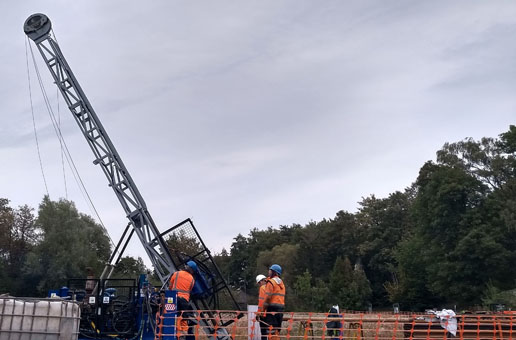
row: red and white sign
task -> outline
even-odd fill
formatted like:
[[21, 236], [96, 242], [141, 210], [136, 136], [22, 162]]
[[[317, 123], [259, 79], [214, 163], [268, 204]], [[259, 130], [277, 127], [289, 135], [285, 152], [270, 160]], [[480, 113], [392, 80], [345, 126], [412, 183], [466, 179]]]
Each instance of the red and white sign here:
[[176, 304], [171, 303], [167, 303], [166, 305], [165, 303], [165, 310], [168, 311], [175, 311], [176, 309]]

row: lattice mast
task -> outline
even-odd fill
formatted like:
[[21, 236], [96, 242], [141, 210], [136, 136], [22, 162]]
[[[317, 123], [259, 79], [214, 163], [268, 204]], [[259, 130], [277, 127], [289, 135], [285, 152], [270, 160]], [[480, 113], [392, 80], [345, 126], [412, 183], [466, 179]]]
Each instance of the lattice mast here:
[[[145, 202], [122, 160], [68, 64], [57, 43], [50, 35], [51, 23], [46, 15], [38, 13], [30, 16], [24, 24], [24, 30], [28, 37], [34, 41], [66, 103], [95, 156], [93, 163], [101, 167], [124, 210], [132, 228], [138, 236], [162, 283], [165, 284], [168, 280], [170, 275], [177, 270], [169, 251], [148, 210]], [[113, 255], [110, 261], [118, 258]], [[110, 263], [111, 269], [115, 263]]]

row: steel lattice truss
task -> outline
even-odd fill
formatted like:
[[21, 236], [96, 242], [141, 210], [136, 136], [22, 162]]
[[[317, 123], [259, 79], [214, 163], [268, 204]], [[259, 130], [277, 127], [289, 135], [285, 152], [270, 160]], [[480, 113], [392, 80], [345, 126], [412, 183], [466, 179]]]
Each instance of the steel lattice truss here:
[[[149, 212], [143, 199], [123, 162], [65, 59], [56, 41], [50, 36], [51, 26], [50, 20], [44, 15], [38, 13], [29, 17], [25, 23], [24, 30], [28, 37], [34, 41], [65, 101], [94, 154], [94, 164], [99, 165], [109, 181], [109, 186], [113, 189], [129, 220], [129, 224], [125, 231], [110, 260], [111, 269], [115, 265], [133, 233], [137, 234], [161, 281], [164, 285], [168, 282], [170, 275], [178, 270], [178, 265], [184, 263], [182, 259], [174, 260], [163, 238], [164, 234], [160, 234]], [[208, 271], [216, 273], [211, 290], [213, 294], [223, 291], [228, 294], [236, 306], [236, 303], [204, 244], [195, 230], [191, 221], [187, 220], [173, 228], [169, 232], [186, 225], [191, 227], [202, 246], [202, 251], [196, 254], [188, 254], [195, 259]], [[231, 339], [225, 328], [221, 328], [217, 319], [213, 317], [213, 313], [208, 312], [201, 315], [200, 325], [210, 339]], [[214, 306], [216, 302], [216, 295], [209, 298], [200, 298], [191, 302], [192, 310], [198, 310], [200, 305], [205, 308]], [[117, 257], [116, 252], [122, 245], [122, 250]]]
[[109, 181], [109, 186], [113, 189], [125, 212], [134, 230], [138, 236], [162, 283], [166, 283], [170, 275], [177, 270], [168, 250], [149, 212], [143, 199], [122, 160], [101, 123], [68, 64], [55, 40], [50, 35], [50, 20], [46, 29], [44, 22], [38, 32], [39, 37], [29, 36], [34, 41], [46, 64], [68, 107], [86, 139], [95, 157], [93, 163], [99, 165]]

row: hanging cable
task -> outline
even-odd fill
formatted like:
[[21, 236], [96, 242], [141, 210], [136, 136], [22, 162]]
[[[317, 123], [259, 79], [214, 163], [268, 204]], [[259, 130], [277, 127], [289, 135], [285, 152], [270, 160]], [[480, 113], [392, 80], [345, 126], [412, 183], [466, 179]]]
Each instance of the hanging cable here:
[[51, 196], [49, 194], [46, 178], [44, 172], [42, 160], [40, 150], [38, 137], [37, 132], [34, 112], [31, 87], [30, 71], [28, 57], [28, 52], [27, 45], [28, 37], [25, 41], [26, 58], [26, 62], [28, 81], [29, 94], [31, 110], [32, 117], [33, 127], [35, 138], [40, 166], [41, 171], [44, 183], [47, 196]]
[[56, 134], [61, 144], [66, 159], [69, 166], [72, 171], [72, 174], [85, 200], [93, 214], [97, 216], [100, 224], [110, 241], [113, 248], [115, 245], [108, 232], [95, 206], [92, 201], [90, 196], [79, 173], [67, 146], [66, 142], [62, 134], [58, 123], [53, 111], [41, 77], [31, 45], [29, 44], [31, 54], [35, 70], [46, 107]]
[[[65, 168], [64, 163], [64, 153], [63, 146], [60, 138], [61, 156], [61, 161], [62, 165], [63, 177], [65, 192], [65, 196], [67, 200], [68, 198], [68, 194], [66, 176]], [[58, 123], [58, 127], [60, 131], [61, 129], [60, 111], [59, 88], [56, 88], [56, 99], [57, 103]], [[55, 34], [52, 28], [51, 30], [52, 34], [56, 42], [58, 42]]]
[[[66, 173], [64, 163], [64, 153], [63, 146], [60, 139], [61, 160], [62, 169], [65, 193], [65, 197], [68, 201], [68, 194], [66, 177]], [[61, 129], [61, 121], [60, 112], [59, 89], [56, 89], [57, 113], [58, 111], [58, 127], [60, 131]]]

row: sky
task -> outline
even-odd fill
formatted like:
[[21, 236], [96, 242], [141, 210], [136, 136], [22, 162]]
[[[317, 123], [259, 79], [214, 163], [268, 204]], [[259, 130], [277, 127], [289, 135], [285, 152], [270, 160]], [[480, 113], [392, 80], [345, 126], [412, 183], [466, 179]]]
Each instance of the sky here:
[[[56, 38], [68, 62], [139, 189], [160, 231], [191, 217], [206, 245], [214, 252], [229, 248], [234, 237], [252, 230], [333, 218], [339, 210], [356, 212], [362, 198], [373, 194], [380, 199], [413, 183], [423, 163], [433, 159], [443, 144], [468, 138], [496, 137], [516, 121], [516, 1], [371, 1], [289, 1], [285, 0], [255, 1], [40, 1], [1, 1], [0, 72], [0, 197], [9, 198], [12, 207], [27, 204], [36, 210], [44, 195], [72, 200], [80, 211], [98, 218], [81, 193], [67, 164], [62, 162], [61, 148], [43, 101], [22, 23], [33, 13], [44, 13], [50, 18]], [[34, 55], [64, 138], [95, 207], [115, 244], [127, 223], [125, 214], [99, 166], [92, 165], [93, 154], [53, 84], [39, 54]], [[126, 254], [143, 258], [149, 263], [138, 241], [133, 240]]]

